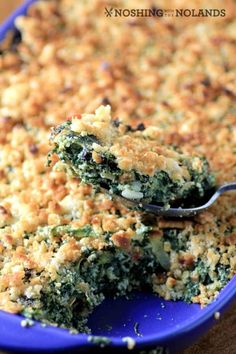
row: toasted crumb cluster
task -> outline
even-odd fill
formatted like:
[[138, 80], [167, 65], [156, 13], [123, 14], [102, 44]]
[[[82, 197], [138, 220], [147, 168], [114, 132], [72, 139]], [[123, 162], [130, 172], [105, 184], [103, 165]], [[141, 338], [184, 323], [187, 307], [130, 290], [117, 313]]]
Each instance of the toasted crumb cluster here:
[[[122, 126], [116, 129], [112, 125], [111, 110], [111, 106], [100, 106], [96, 111], [94, 115], [84, 115], [80, 118], [72, 118], [71, 131], [77, 133], [82, 136], [89, 135], [93, 135], [104, 144], [94, 144], [93, 149], [99, 154], [103, 153], [103, 152], [112, 154], [115, 158], [120, 169], [128, 172], [129, 171], [134, 170], [143, 175], [153, 176], [157, 170], [164, 170], [169, 176], [175, 180], [179, 180], [183, 179], [190, 180], [190, 176], [186, 166], [181, 166], [180, 160], [182, 156], [172, 149], [158, 145], [158, 142], [149, 138], [147, 134], [133, 133], [127, 133]], [[195, 168], [199, 173], [203, 167], [200, 159], [196, 159]]]
[[[236, 39], [235, 2], [229, 0], [224, 5], [226, 17], [186, 18], [107, 18], [104, 14], [104, 1], [51, 0], [41, 1], [31, 7], [28, 17], [19, 17], [15, 22], [22, 35], [22, 41], [16, 46], [5, 42], [0, 59], [0, 285], [0, 308], [14, 313], [23, 311], [26, 315], [70, 326], [75, 326], [70, 316], [65, 324], [57, 315], [68, 305], [80, 314], [81, 305], [76, 307], [76, 297], [91, 293], [91, 303], [97, 305], [103, 298], [94, 297], [92, 285], [85, 281], [85, 275], [78, 280], [73, 268], [80, 263], [82, 252], [91, 264], [97, 266], [96, 255], [109, 245], [138, 262], [139, 253], [129, 249], [130, 239], [136, 240], [146, 227], [158, 246], [153, 246], [164, 265], [169, 264], [162, 272], [152, 269], [151, 278], [154, 291], [167, 299], [182, 299], [204, 305], [213, 300], [220, 290], [236, 272], [236, 193], [224, 194], [212, 208], [191, 220], [167, 220], [159, 218], [148, 218], [140, 212], [131, 211], [102, 193], [94, 194], [90, 187], [61, 171], [46, 166], [47, 155], [50, 148], [48, 140], [50, 127], [60, 124], [69, 116], [85, 112], [93, 113], [98, 106], [110, 104], [115, 118], [134, 128], [143, 123], [149, 136], [165, 144], [180, 147], [183, 152], [189, 154], [195, 153], [206, 156], [219, 184], [236, 179], [235, 43]], [[167, 7], [166, 1], [115, 1], [113, 6], [124, 7], [131, 6], [143, 8], [154, 6]], [[192, 1], [191, 7], [222, 7], [222, 1]], [[186, 1], [171, 1], [171, 7], [186, 7]], [[127, 278], [121, 285], [122, 290], [128, 288]], [[70, 293], [65, 293], [66, 284]], [[54, 307], [56, 316], [51, 316]], [[88, 224], [93, 229], [86, 229]]]

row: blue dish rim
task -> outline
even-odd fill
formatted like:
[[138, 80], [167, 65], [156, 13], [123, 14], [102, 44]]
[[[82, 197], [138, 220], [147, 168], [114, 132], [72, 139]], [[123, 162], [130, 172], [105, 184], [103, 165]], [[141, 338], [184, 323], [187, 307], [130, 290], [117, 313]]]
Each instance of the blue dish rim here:
[[8, 31], [14, 28], [14, 22], [16, 18], [17, 17], [26, 14], [27, 11], [30, 6], [34, 3], [38, 1], [39, 0], [27, 0], [12, 13], [0, 26], [0, 42], [3, 41]]
[[[25, 331], [20, 325], [22, 318], [20, 315], [13, 315], [3, 311], [0, 311], [0, 318], [4, 323], [4, 330], [6, 334], [0, 336], [0, 348], [8, 350], [31, 352], [39, 351], [44, 352], [51, 352], [57, 350], [74, 349], [77, 347], [81, 348], [96, 347], [96, 345], [88, 341], [88, 335], [82, 334], [72, 335], [66, 330], [49, 326], [45, 329], [37, 322], [30, 330], [30, 342], [27, 344], [24, 337]], [[160, 335], [147, 335], [144, 337], [138, 337], [135, 339], [136, 347], [140, 347], [156, 345], [178, 339], [180, 336], [185, 335], [194, 331], [210, 320], [214, 318], [214, 314], [223, 310], [234, 300], [236, 300], [236, 276], [234, 276], [213, 302], [204, 309], [204, 313], [196, 315], [193, 319], [188, 319], [175, 330], [171, 329], [166, 331]], [[39, 0], [27, 0], [11, 14], [7, 20], [0, 26], [0, 42], [4, 39], [8, 31], [14, 28], [14, 22], [16, 17], [26, 14], [28, 7]], [[118, 348], [124, 348], [128, 345], [119, 337], [108, 337], [111, 341], [111, 346]], [[7, 333], [14, 332], [16, 331], [20, 332], [21, 336], [12, 343], [10, 345], [7, 337]], [[42, 335], [46, 333], [50, 339], [47, 343], [47, 347], [43, 345]]]

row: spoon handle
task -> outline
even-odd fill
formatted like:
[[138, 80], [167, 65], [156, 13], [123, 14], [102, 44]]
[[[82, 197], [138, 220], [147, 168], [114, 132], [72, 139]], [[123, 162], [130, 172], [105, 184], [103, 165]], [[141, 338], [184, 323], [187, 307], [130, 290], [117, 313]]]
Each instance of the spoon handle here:
[[236, 182], [230, 182], [232, 183], [227, 183], [219, 187], [220, 188], [216, 191], [220, 194], [221, 194], [228, 191], [235, 190], [236, 190]]

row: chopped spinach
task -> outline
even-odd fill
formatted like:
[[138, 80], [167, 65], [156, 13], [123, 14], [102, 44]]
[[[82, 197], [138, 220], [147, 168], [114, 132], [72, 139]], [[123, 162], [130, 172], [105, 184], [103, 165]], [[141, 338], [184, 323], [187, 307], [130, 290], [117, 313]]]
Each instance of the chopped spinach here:
[[[206, 262], [202, 261], [203, 260], [198, 260], [195, 264], [194, 268], [194, 272], [198, 274], [198, 279], [194, 282], [191, 278], [186, 285], [184, 295], [184, 300], [191, 303], [192, 297], [196, 296], [200, 294], [199, 284], [203, 284], [203, 285], [207, 286], [213, 283], [214, 279], [211, 278], [209, 270], [209, 267]], [[229, 268], [230, 267], [219, 264], [220, 265], [217, 265], [215, 270], [217, 274], [218, 272], [217, 278], [220, 281], [221, 285], [220, 287], [224, 287], [227, 283], [229, 275]]]
[[[167, 267], [168, 263], [168, 257], [163, 250], [162, 245], [157, 245], [150, 242], [148, 228], [142, 226], [139, 231], [138, 236], [131, 241], [131, 245], [139, 255], [139, 260], [133, 259], [133, 252], [129, 250], [124, 250], [115, 246], [111, 239], [112, 234], [106, 234], [107, 246], [101, 250], [85, 247], [78, 261], [63, 266], [58, 269], [56, 280], [51, 280], [46, 284], [41, 291], [40, 298], [28, 301], [26, 297], [21, 297], [21, 302], [26, 309], [22, 312], [28, 317], [56, 324], [63, 327], [74, 328], [80, 331], [87, 331], [86, 322], [88, 315], [95, 307], [101, 303], [106, 296], [111, 296], [115, 297], [128, 294], [132, 290], [152, 286], [152, 278], [155, 272], [164, 271], [163, 266]], [[63, 231], [68, 234], [76, 238], [78, 234], [87, 237], [92, 235], [92, 231], [90, 226], [86, 226], [80, 229], [72, 229], [66, 225], [52, 228], [45, 227], [44, 233], [56, 236], [63, 235]], [[165, 261], [163, 265], [163, 256]]]

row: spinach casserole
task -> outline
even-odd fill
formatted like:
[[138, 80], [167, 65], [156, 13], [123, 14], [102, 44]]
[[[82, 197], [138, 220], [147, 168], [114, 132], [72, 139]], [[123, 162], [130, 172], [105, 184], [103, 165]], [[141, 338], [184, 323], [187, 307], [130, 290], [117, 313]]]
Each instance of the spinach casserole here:
[[130, 199], [147, 203], [162, 204], [167, 207], [174, 202], [180, 203], [187, 198], [198, 199], [204, 196], [205, 192], [211, 188], [214, 180], [210, 173], [206, 159], [182, 154], [169, 147], [159, 145], [152, 133], [152, 126], [147, 129], [141, 124], [136, 130], [117, 121], [111, 121], [110, 106], [100, 106], [94, 114], [85, 114], [80, 117], [74, 117], [54, 130], [51, 139], [54, 144], [53, 153], [57, 154], [59, 158], [73, 175], [81, 178], [83, 182], [103, 187], [112, 193]]
[[[81, 181], [74, 173], [68, 174], [55, 154], [51, 155], [51, 166], [47, 167], [47, 156], [51, 148], [49, 142], [50, 129], [61, 125], [66, 117], [85, 112], [91, 114], [100, 106], [106, 106], [96, 113], [109, 114], [107, 106], [111, 106], [114, 125], [106, 127], [113, 130], [126, 129], [122, 137], [145, 137], [145, 141], [156, 141], [158, 146], [172, 146], [171, 152], [179, 162], [180, 156], [205, 156], [218, 184], [236, 180], [236, 166], [235, 57], [236, 23], [234, 18], [235, 2], [229, 1], [225, 4], [226, 16], [218, 18], [190, 18], [183, 20], [179, 18], [105, 18], [102, 1], [50, 0], [38, 2], [31, 7], [27, 17], [19, 17], [16, 21], [19, 36], [12, 42], [9, 37], [1, 46], [0, 63], [0, 309], [13, 313], [21, 313], [30, 318], [84, 331], [88, 314], [108, 296], [117, 296], [145, 288], [166, 299], [186, 301], [206, 305], [216, 298], [219, 292], [236, 272], [236, 193], [225, 194], [207, 211], [191, 219], [176, 220], [150, 216], [138, 211], [127, 209], [123, 203]], [[89, 151], [95, 143], [103, 148], [108, 146], [97, 133], [82, 136], [79, 125], [87, 120], [73, 120], [62, 125], [63, 129], [54, 136], [60, 143], [57, 148], [64, 153], [63, 140], [75, 133], [79, 151], [81, 138]], [[190, 172], [195, 192], [201, 194], [213, 182], [207, 179], [208, 167], [204, 160], [196, 158], [196, 165], [193, 169], [181, 162], [180, 174]], [[165, 1], [139, 0], [140, 8], [156, 6], [165, 8]], [[115, 171], [122, 175], [125, 168], [119, 168], [117, 151], [113, 151], [116, 160]], [[100, 168], [100, 158], [92, 150], [93, 166]], [[131, 6], [132, 0], [113, 3], [125, 8]], [[209, 1], [208, 7], [221, 7], [221, 1]], [[204, 6], [204, 2], [194, 1], [191, 6]], [[119, 183], [109, 184], [109, 188], [118, 188]], [[173, 1], [173, 8], [178, 8], [181, 3]], [[168, 192], [164, 203], [173, 198]], [[83, 168], [90, 167], [85, 161]], [[144, 195], [148, 200], [153, 195]]]

